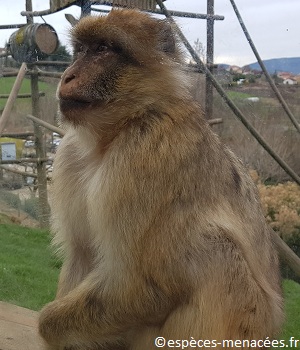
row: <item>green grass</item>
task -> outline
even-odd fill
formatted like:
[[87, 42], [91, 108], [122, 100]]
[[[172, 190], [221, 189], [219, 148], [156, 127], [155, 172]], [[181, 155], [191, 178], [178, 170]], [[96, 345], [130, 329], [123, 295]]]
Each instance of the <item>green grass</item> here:
[[51, 255], [49, 246], [50, 242], [49, 233], [41, 230], [22, 227], [17, 225], [5, 224], [0, 224], [0, 300], [5, 301], [32, 309], [37, 310], [55, 297], [57, 281], [59, 271], [58, 264], [55, 258]]
[[[8, 218], [2, 218], [6, 219], [0, 223], [0, 300], [8, 302], [35, 310], [39, 310], [46, 303], [54, 299], [60, 263], [54, 257], [49, 248], [50, 240], [48, 232], [42, 230], [25, 228], [14, 224], [3, 224], [3, 222], [8, 222]], [[292, 336], [300, 340], [300, 285], [290, 280], [285, 280], [283, 286], [285, 299], [286, 321], [283, 332], [278, 339], [284, 339], [287, 343]]]
[[[0, 94], [8, 94], [10, 93], [16, 78], [14, 77], [0, 77]], [[19, 93], [30, 93], [31, 91], [30, 79], [28, 78], [24, 78]], [[53, 91], [53, 86], [49, 84], [43, 82], [39, 82], [39, 91], [47, 92], [48, 90]], [[6, 103], [7, 99], [2, 99], [1, 97], [0, 102], [0, 109], [3, 109]], [[31, 101], [30, 99], [26, 99], [26, 100]]]
[[[297, 339], [300, 339], [300, 285], [294, 281], [288, 280], [284, 280], [283, 285], [285, 304], [286, 321], [285, 325], [284, 330], [280, 338], [288, 341], [292, 335]], [[300, 349], [300, 341], [298, 346]]]
[[240, 100], [245, 99], [251, 97], [252, 97], [254, 96], [247, 93], [237, 91], [233, 91], [229, 90], [225, 92], [227, 93], [227, 95], [233, 100]]

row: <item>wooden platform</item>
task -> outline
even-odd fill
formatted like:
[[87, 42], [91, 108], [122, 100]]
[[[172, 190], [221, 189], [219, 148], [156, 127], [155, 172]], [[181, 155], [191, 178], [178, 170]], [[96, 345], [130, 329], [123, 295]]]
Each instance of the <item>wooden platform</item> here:
[[42, 340], [39, 336], [37, 330], [37, 325], [38, 313], [34, 311], [13, 305], [4, 302], [0, 302], [0, 350], [43, 350], [43, 344]]

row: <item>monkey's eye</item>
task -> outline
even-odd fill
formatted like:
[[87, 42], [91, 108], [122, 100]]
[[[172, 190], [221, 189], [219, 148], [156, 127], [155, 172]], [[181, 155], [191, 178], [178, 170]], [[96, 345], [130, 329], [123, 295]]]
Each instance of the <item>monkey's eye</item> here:
[[96, 52], [104, 52], [108, 50], [108, 46], [101, 44], [102, 45], [98, 45], [96, 48]]
[[83, 45], [76, 45], [75, 47], [74, 54], [75, 56], [78, 55], [80, 56], [86, 53], [86, 47]]
[[80, 45], [77, 50], [77, 52], [84, 52], [85, 50], [85, 49], [83, 45]]

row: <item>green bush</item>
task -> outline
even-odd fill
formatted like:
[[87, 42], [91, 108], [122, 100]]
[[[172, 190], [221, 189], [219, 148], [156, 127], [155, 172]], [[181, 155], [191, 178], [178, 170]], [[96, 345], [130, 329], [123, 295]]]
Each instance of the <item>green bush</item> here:
[[10, 206], [18, 210], [22, 209], [21, 208], [21, 201], [18, 195], [15, 194], [8, 191], [0, 190], [0, 198]]
[[[257, 184], [259, 191], [265, 217], [270, 225], [300, 258], [300, 188], [296, 183], [290, 182], [274, 185], [266, 185], [261, 182], [256, 172], [251, 170], [251, 175]], [[296, 280], [296, 282], [300, 282], [300, 278], [285, 264], [282, 264], [282, 274], [284, 278]]]

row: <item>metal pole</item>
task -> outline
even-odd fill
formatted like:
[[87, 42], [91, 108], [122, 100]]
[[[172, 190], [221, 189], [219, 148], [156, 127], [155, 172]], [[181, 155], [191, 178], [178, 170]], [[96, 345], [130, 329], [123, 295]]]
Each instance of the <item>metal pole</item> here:
[[[214, 15], [214, 0], [207, 0], [207, 14], [212, 17], [208, 17], [207, 22], [207, 41], [206, 48], [207, 46], [206, 55], [206, 62], [208, 70], [213, 74], [214, 54], [214, 20], [212, 16]], [[213, 85], [210, 77], [206, 74], [206, 88], [205, 111], [205, 115], [207, 119], [211, 119], [213, 112]]]

